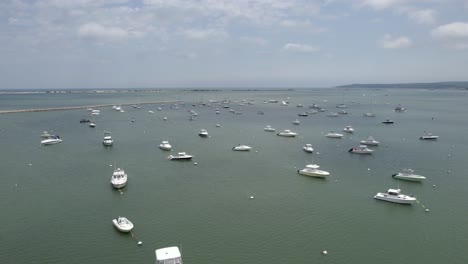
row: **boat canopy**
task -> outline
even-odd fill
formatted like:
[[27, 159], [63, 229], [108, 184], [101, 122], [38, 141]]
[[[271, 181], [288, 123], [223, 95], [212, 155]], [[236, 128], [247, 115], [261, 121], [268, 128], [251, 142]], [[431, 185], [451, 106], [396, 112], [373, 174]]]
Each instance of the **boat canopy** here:
[[178, 247], [166, 247], [168, 248], [163, 248], [155, 250], [156, 258], [156, 264], [182, 264], [181, 257], [181, 255]]
[[321, 166], [314, 164], [308, 164], [310, 165], [306, 165], [306, 168], [315, 169], [317, 169]]

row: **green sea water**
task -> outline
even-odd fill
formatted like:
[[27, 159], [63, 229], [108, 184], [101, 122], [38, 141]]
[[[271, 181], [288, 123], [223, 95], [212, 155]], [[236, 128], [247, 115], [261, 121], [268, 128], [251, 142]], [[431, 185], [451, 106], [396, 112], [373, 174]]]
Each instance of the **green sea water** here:
[[[157, 111], [157, 105], [141, 105], [141, 110], [124, 105], [125, 113], [119, 113], [110, 108], [102, 108], [94, 129], [78, 122], [83, 118], [93, 119], [87, 110], [58, 111], [0, 115], [0, 158], [2, 166], [0, 190], [0, 263], [126, 263], [155, 263], [154, 249], [170, 246], [179, 246], [185, 264], [220, 263], [226, 264], [327, 263], [468, 263], [468, 205], [467, 200], [468, 172], [468, 93], [463, 91], [412, 90], [328, 90], [263, 91], [174, 91], [104, 94], [48, 94], [0, 95], [1, 110], [103, 104], [115, 104], [178, 100], [178, 106], [159, 105], [163, 111]], [[416, 195], [420, 203], [410, 206], [388, 203], [372, 199], [376, 193], [399, 187], [403, 193]], [[348, 149], [356, 146], [370, 134], [381, 142], [372, 155], [365, 156], [348, 153]], [[172, 153], [159, 150], [161, 140], [169, 140], [175, 152], [184, 151], [195, 156], [192, 162], [168, 161], [167, 156]], [[298, 175], [297, 171], [313, 161], [332, 174], [325, 180]], [[110, 179], [114, 166], [124, 168], [130, 179], [121, 193], [110, 186]], [[421, 183], [397, 181], [390, 176], [404, 168], [411, 168], [428, 179]], [[118, 232], [110, 221], [118, 216], [126, 216], [135, 224], [133, 235]], [[40, 146], [40, 136], [43, 130], [52, 131], [64, 140], [60, 145]], [[262, 130], [268, 124], [279, 130], [290, 129], [300, 134], [295, 138], [283, 138]], [[329, 139], [324, 135], [331, 130], [340, 131], [347, 125], [352, 125], [356, 132], [339, 139]], [[314, 102], [325, 108], [325, 112], [302, 117], [297, 116]], [[350, 114], [327, 118], [327, 112], [341, 110], [334, 107], [344, 101]], [[234, 114], [210, 101], [230, 100], [232, 109], [242, 108], [242, 114]], [[104, 131], [111, 131], [115, 146], [106, 149], [102, 144]], [[234, 152], [231, 147], [241, 143], [253, 146], [251, 152]], [[425, 130], [441, 137], [436, 141], [418, 140]], [[269, 99], [288, 100], [289, 106], [262, 102]], [[312, 143], [315, 154], [304, 153], [301, 146]], [[208, 130], [210, 138], [202, 138], [197, 135], [201, 128]], [[408, 110], [399, 114], [392, 109], [400, 103]], [[377, 113], [375, 118], [366, 118], [361, 114], [371, 111]], [[394, 119], [395, 125], [385, 125], [380, 122], [387, 118]], [[238, 105], [243, 99], [256, 101], [253, 105]], [[199, 114], [193, 121], [189, 120], [189, 109]], [[302, 122], [298, 127], [291, 123], [297, 118]], [[327, 256], [320, 254], [324, 250], [329, 251]]]

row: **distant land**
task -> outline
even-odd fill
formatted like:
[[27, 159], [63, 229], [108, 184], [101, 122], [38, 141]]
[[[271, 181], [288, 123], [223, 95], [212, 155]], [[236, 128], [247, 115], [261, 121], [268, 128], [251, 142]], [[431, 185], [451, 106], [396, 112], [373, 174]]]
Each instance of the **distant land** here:
[[468, 81], [463, 82], [443, 82], [421, 83], [403, 83], [381, 84], [353, 84], [337, 86], [334, 88], [365, 88], [384, 89], [397, 88], [420, 89], [463, 89], [468, 90]]

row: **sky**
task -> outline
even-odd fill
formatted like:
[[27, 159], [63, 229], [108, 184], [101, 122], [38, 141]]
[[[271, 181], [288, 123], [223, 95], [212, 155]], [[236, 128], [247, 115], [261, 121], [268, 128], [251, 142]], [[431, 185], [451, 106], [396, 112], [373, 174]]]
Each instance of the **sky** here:
[[1, 0], [0, 5], [0, 89], [149, 88], [268, 88], [325, 87], [354, 83], [383, 83], [461, 81], [468, 81], [468, 0], [67, 0]]

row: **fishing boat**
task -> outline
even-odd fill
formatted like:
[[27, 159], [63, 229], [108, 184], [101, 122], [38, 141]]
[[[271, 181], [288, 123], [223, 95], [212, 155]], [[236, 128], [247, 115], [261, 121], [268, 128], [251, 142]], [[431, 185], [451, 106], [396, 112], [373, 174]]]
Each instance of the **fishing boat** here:
[[414, 181], [419, 182], [425, 180], [426, 178], [425, 176], [414, 174], [414, 170], [410, 169], [405, 169], [400, 172], [396, 173], [392, 175], [393, 178], [398, 179], [410, 181]]
[[431, 133], [425, 132], [427, 133], [419, 138], [419, 139], [424, 140], [436, 140], [440, 137], [435, 135], [434, 135]]
[[127, 175], [123, 169], [117, 168], [116, 171], [115, 169], [111, 178], [111, 183], [113, 187], [119, 189], [125, 187], [128, 179]]
[[303, 169], [297, 171], [299, 174], [307, 176], [318, 177], [323, 178], [329, 176], [330, 174], [329, 172], [321, 170], [317, 170], [320, 166], [316, 164], [309, 164]]
[[168, 158], [170, 160], [191, 160], [193, 156], [191, 155], [186, 154], [186, 152], [180, 152], [175, 155], [169, 155]]
[[120, 216], [117, 218], [112, 220], [113, 225], [120, 231], [125, 233], [130, 232], [133, 228], [134, 226], [132, 222], [126, 218], [124, 217], [120, 217]]
[[381, 192], [377, 193], [374, 197], [376, 199], [395, 203], [406, 204], [413, 204], [416, 200], [416, 198], [412, 196], [408, 195], [402, 194], [400, 189], [388, 189], [387, 192]]
[[162, 141], [160, 145], [159, 146], [160, 149], [168, 151], [172, 150], [172, 146], [170, 145], [168, 141]]
[[111, 136], [110, 132], [104, 132], [103, 145], [106, 146], [112, 146], [113, 144], [113, 140]]

